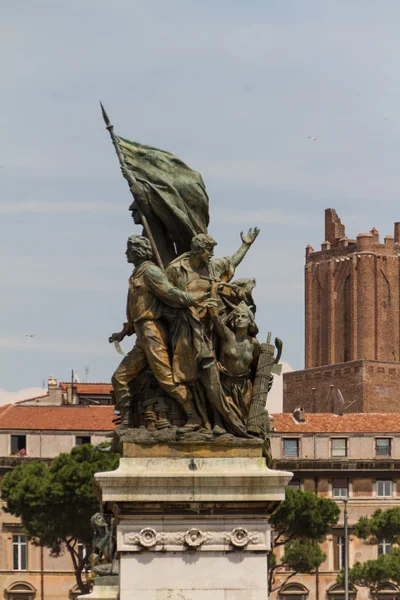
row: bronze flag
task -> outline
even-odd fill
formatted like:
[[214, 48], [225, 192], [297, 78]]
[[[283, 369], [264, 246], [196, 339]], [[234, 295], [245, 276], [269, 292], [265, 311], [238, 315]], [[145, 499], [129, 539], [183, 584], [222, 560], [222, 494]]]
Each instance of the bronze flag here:
[[153, 216], [162, 224], [164, 234], [175, 247], [175, 254], [179, 255], [190, 250], [190, 243], [193, 236], [200, 233], [206, 233], [209, 222], [209, 201], [203, 180], [200, 174], [189, 167], [177, 157], [171, 153], [122, 138], [117, 136], [118, 142], [125, 159], [127, 168], [131, 171], [138, 182], [142, 185]]

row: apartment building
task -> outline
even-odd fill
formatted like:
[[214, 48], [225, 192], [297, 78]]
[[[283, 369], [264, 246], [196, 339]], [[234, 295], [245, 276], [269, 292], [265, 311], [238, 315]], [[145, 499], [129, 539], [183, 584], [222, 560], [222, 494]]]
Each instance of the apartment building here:
[[[69, 452], [75, 446], [87, 443], [97, 444], [107, 439], [106, 435], [114, 429], [113, 416], [113, 408], [110, 404], [110, 386], [106, 384], [83, 384], [57, 383], [55, 379], [50, 379], [48, 392], [40, 397], [0, 407], [0, 481], [5, 474], [22, 462], [37, 460], [44, 460], [48, 462], [62, 452]], [[0, 596], [8, 600], [72, 600], [78, 596], [70, 555], [66, 552], [59, 558], [52, 558], [47, 549], [34, 546], [27, 540], [19, 519], [4, 511], [4, 503], [0, 503]]]
[[[332, 413], [307, 413], [302, 409], [296, 409], [293, 413], [273, 414], [271, 441], [274, 468], [291, 471], [295, 474], [290, 485], [337, 501], [342, 510], [337, 527], [330, 533], [322, 547], [327, 556], [317, 574], [293, 576], [287, 586], [272, 595], [275, 600], [344, 600], [344, 590], [336, 585], [336, 577], [344, 565], [344, 529], [343, 518], [344, 498], [348, 499], [347, 505], [349, 528], [349, 567], [357, 561], [363, 562], [390, 551], [390, 545], [383, 538], [377, 546], [368, 546], [352, 534], [352, 527], [362, 515], [370, 516], [378, 508], [383, 509], [400, 505], [400, 413], [351, 413], [339, 415]], [[350, 598], [354, 600], [370, 600], [369, 589], [359, 588], [351, 591]], [[381, 591], [381, 597], [393, 600], [400, 594], [400, 590], [389, 584]], [[278, 581], [283, 581], [289, 573], [282, 573]]]

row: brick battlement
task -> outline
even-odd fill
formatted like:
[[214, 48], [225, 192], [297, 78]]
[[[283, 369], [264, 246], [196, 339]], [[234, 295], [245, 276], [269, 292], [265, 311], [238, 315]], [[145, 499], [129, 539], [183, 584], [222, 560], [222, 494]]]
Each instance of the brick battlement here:
[[305, 275], [305, 370], [284, 374], [284, 411], [291, 411], [301, 405], [309, 411], [321, 412], [334, 410], [332, 389], [341, 391], [352, 412], [400, 412], [400, 222], [394, 223], [394, 236], [387, 235], [381, 244], [377, 228], [372, 228], [370, 232], [358, 234], [356, 239], [347, 238], [344, 225], [334, 209], [325, 209], [325, 240], [317, 252], [310, 246], [306, 246]]
[[320, 250], [315, 252], [310, 245], [306, 249], [305, 282], [305, 320], [306, 324], [305, 357], [306, 369], [320, 366], [364, 359], [391, 362], [400, 362], [400, 223], [395, 223], [393, 236], [386, 236], [383, 244], [379, 242], [379, 233], [374, 227], [370, 232], [358, 234], [356, 241], [345, 237], [345, 229], [334, 209], [326, 209], [325, 214], [325, 239]]
[[379, 243], [379, 233], [376, 227], [372, 228], [370, 232], [357, 234], [357, 239], [349, 239], [345, 234], [345, 227], [334, 209], [326, 209], [325, 214], [325, 240], [321, 244], [321, 250], [316, 251], [310, 246], [306, 246], [306, 263], [331, 260], [332, 258], [343, 257], [345, 258], [356, 253], [369, 253], [381, 256], [392, 256], [397, 258], [400, 251], [400, 222], [394, 223], [394, 236], [388, 234], [384, 239], [384, 243]]

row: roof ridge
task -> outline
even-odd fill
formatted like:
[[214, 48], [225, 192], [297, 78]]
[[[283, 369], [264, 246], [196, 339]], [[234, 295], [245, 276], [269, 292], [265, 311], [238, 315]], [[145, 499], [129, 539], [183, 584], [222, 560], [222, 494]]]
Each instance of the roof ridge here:
[[38, 399], [50, 396], [49, 395], [48, 393], [38, 396], [36, 396], [20, 400], [13, 403], [13, 405], [20, 404], [37, 399]]

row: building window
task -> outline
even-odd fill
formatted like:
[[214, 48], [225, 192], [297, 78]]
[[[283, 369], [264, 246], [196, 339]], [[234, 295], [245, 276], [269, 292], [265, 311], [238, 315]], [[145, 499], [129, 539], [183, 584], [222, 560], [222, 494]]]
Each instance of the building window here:
[[84, 444], [90, 444], [91, 442], [91, 437], [89, 436], [76, 436], [75, 442], [75, 446], [80, 446]]
[[347, 479], [333, 479], [332, 486], [332, 493], [333, 497], [348, 497], [348, 483]]
[[27, 540], [25, 535], [13, 535], [13, 570], [27, 570]]
[[332, 457], [346, 457], [347, 455], [347, 439], [345, 438], [333, 438], [332, 441]]
[[300, 489], [300, 480], [298, 479], [292, 479], [287, 486], [291, 488], [291, 489], [298, 490]]
[[11, 454], [14, 455], [26, 455], [26, 435], [11, 435]]
[[284, 456], [287, 457], [298, 457], [299, 455], [299, 439], [293, 439], [285, 439], [283, 440], [284, 446]]
[[378, 542], [378, 556], [385, 554], [389, 554], [391, 550], [392, 546], [392, 543], [385, 540], [385, 538], [384, 538]]
[[336, 536], [333, 538], [334, 554], [334, 569], [339, 571], [344, 568], [345, 564], [345, 536]]
[[309, 591], [306, 587], [301, 584], [291, 583], [284, 586], [280, 589], [279, 594], [279, 600], [307, 600], [309, 596]]
[[36, 597], [36, 590], [31, 584], [23, 582], [17, 582], [12, 584], [6, 591], [5, 589], [5, 598], [8, 600], [34, 600]]
[[376, 483], [376, 495], [379, 497], [391, 497], [392, 495], [392, 481], [390, 480], [377, 480]]
[[[333, 584], [335, 585], [331, 586], [327, 592], [327, 596], [329, 600], [344, 600], [345, 598], [345, 592], [344, 587], [338, 584]], [[349, 587], [349, 596], [350, 600], [355, 600], [357, 594], [356, 590], [352, 587]]]
[[387, 438], [376, 438], [376, 456], [391, 456], [391, 439]]

